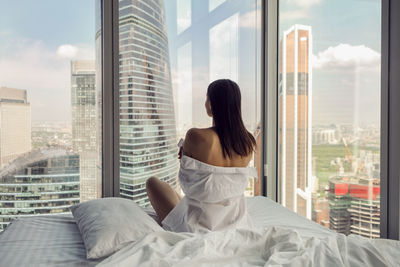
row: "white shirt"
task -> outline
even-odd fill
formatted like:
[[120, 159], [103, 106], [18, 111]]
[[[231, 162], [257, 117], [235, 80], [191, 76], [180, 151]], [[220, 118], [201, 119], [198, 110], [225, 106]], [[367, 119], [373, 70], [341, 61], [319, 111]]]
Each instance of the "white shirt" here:
[[190, 157], [183, 155], [180, 164], [179, 179], [181, 187], [185, 195], [177, 205], [167, 216], [162, 222], [164, 229], [176, 232], [204, 232], [222, 230], [233, 228], [252, 228], [252, 224], [247, 212], [244, 192], [248, 184], [249, 177], [257, 177], [257, 173], [254, 168], [246, 167], [222, 167], [210, 165]]

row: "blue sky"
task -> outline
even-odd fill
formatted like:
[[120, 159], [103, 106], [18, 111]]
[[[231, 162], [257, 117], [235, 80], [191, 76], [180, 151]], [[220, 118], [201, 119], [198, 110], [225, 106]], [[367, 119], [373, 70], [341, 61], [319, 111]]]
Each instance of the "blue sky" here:
[[71, 116], [70, 103], [70, 60], [79, 58], [86, 59], [94, 58], [95, 18], [95, 0], [1, 0], [0, 7], [0, 85], [28, 90], [28, 99], [31, 103], [32, 117], [32, 122], [43, 121], [69, 121]]
[[[312, 26], [313, 36], [313, 53], [320, 64], [313, 71], [313, 124], [327, 121], [349, 123], [356, 121], [379, 123], [379, 93], [380, 17], [380, 0], [280, 0], [281, 31], [297, 23]], [[31, 103], [33, 121], [70, 121], [70, 60], [94, 58], [95, 12], [95, 0], [1, 0], [0, 5], [0, 85], [26, 89]], [[340, 55], [343, 51], [353, 56], [345, 62]], [[213, 14], [224, 14], [217, 6]], [[167, 8], [173, 0], [166, 0], [167, 12], [172, 10]], [[223, 6], [224, 0], [213, 1]], [[167, 20], [168, 27], [177, 27]], [[200, 52], [193, 56], [205, 58]], [[354, 51], [363, 51], [363, 53], [355, 55]], [[244, 0], [250, 4], [255, 0]], [[196, 2], [200, 7], [204, 2]], [[203, 108], [201, 102], [198, 108]], [[171, 36], [170, 43], [174, 42]], [[205, 86], [200, 87], [205, 90]]]
[[[379, 125], [380, 109], [380, 0], [280, 0], [280, 34], [295, 24], [311, 25], [313, 37], [313, 84], [312, 88], [313, 102], [313, 125], [338, 123], [359, 125], [372, 124]], [[233, 15], [238, 6], [241, 14], [239, 20], [244, 22], [243, 17], [255, 17], [254, 0], [234, 1], [217, 1], [222, 5], [208, 15], [207, 1], [191, 1], [197, 6], [191, 8], [190, 5], [181, 5], [187, 12], [186, 16], [178, 16], [178, 20], [189, 28], [180, 33], [176, 39], [174, 34], [177, 14], [174, 4], [175, 0], [168, 0], [166, 5], [167, 22], [170, 46], [171, 64], [174, 75], [181, 84], [182, 89], [174, 87], [175, 95], [186, 95], [180, 92], [192, 87], [193, 93], [188, 96], [193, 98], [193, 102], [182, 102], [185, 107], [181, 109], [182, 116], [177, 112], [178, 122], [181, 123], [179, 117], [184, 117], [191, 123], [198, 127], [207, 126], [207, 119], [202, 106], [208, 81], [209, 63], [212, 59], [210, 50], [218, 48], [204, 39], [213, 25], [222, 25], [227, 18]], [[260, 57], [259, 50], [257, 55], [248, 52], [254, 50], [254, 31], [247, 30], [248, 35], [244, 37], [245, 31], [239, 29], [239, 50], [238, 54], [232, 53], [231, 57], [238, 57], [239, 84], [242, 88], [243, 102], [243, 114], [245, 121], [253, 125], [258, 122], [254, 113], [260, 96], [255, 91], [255, 85], [249, 81], [255, 78], [255, 58]], [[192, 54], [186, 55], [193, 64], [193, 84], [187, 83], [187, 70], [182, 73], [176, 66], [176, 58], [180, 47], [192, 43]], [[219, 42], [223, 43], [225, 38], [229, 38], [229, 26], [220, 33]], [[192, 106], [198, 105], [194, 109], [195, 117], [191, 122], [187, 111]], [[225, 55], [229, 47], [225, 46], [215, 54]], [[247, 68], [242, 68], [243, 64], [249, 62]], [[230, 61], [228, 56], [221, 61]], [[247, 9], [247, 13], [243, 13], [243, 9]], [[243, 42], [244, 38], [251, 42]], [[250, 79], [242, 79], [247, 75]], [[195, 13], [190, 15], [191, 9]], [[220, 63], [224, 66], [226, 62]]]
[[[10, 31], [13, 35], [35, 40], [42, 40], [50, 48], [55, 48], [64, 43], [83, 43], [92, 44], [94, 41], [94, 6], [95, 0], [6, 0], [2, 0], [0, 4], [0, 23], [1, 31]], [[8, 40], [1, 38], [1, 44]]]
[[313, 68], [313, 124], [341, 123], [348, 124], [371, 124], [379, 125], [380, 115], [380, 74], [381, 0], [285, 0], [281, 2], [280, 33], [294, 24], [304, 24], [312, 27], [313, 41], [313, 53], [316, 58]]

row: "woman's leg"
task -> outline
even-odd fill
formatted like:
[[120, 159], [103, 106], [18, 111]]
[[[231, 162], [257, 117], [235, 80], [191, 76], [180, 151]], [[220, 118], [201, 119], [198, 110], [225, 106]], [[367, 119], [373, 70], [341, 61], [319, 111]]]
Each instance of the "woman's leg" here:
[[146, 182], [146, 190], [150, 201], [161, 222], [177, 204], [181, 199], [177, 192], [172, 189], [167, 183], [162, 181], [155, 177], [150, 177]]

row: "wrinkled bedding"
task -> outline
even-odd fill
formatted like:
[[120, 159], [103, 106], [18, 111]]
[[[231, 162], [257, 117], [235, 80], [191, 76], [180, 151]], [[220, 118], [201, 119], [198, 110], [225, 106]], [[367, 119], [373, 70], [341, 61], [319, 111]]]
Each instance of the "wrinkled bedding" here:
[[203, 234], [185, 233], [176, 233], [164, 231], [150, 234], [140, 240], [127, 246], [101, 262], [98, 266], [243, 266], [338, 266], [400, 266], [400, 242], [380, 239], [372, 240], [353, 235], [347, 237], [336, 233], [301, 216], [264, 197], [247, 198], [248, 211], [254, 222], [255, 230], [230, 230]]
[[127, 246], [101, 262], [98, 266], [219, 266], [334, 266], [400, 266], [400, 243], [396, 241], [384, 240], [370, 240], [356, 236], [347, 237], [341, 234], [335, 234], [324, 237], [308, 237], [300, 235], [298, 231], [279, 227], [268, 227], [263, 229], [253, 230], [237, 229], [203, 234], [183, 233], [177, 233], [162, 231], [150, 234], [138, 241]]
[[[71, 215], [42, 216], [18, 219], [8, 226], [6, 230], [0, 234], [0, 266], [92, 266], [98, 264], [102, 266], [227, 266], [389, 266], [400, 266], [400, 242], [388, 240], [371, 240], [355, 236], [345, 237], [319, 225], [299, 215], [264, 197], [246, 198], [248, 211], [254, 222], [255, 230], [231, 230], [204, 234], [178, 233], [163, 231], [152, 233], [135, 242], [128, 245], [106, 259], [101, 259], [94, 261], [87, 260], [84, 245], [78, 229]], [[156, 219], [155, 212], [146, 208], [146, 212]]]

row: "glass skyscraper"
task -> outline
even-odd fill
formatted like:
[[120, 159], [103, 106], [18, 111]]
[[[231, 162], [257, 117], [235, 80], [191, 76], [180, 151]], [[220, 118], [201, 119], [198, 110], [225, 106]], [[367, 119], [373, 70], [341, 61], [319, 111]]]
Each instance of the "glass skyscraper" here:
[[101, 176], [97, 169], [98, 154], [97, 141], [97, 133], [98, 115], [96, 102], [95, 71], [95, 64], [94, 60], [76, 60], [71, 62], [71, 97], [72, 119], [72, 148], [75, 153], [79, 154], [80, 162], [80, 194], [81, 202], [101, 197]]
[[66, 151], [62, 149], [35, 150], [19, 157], [12, 162], [0, 171], [0, 232], [10, 223], [12, 219], [23, 216], [29, 216], [49, 214], [65, 214], [70, 213], [70, 206], [79, 203], [79, 156]]
[[150, 177], [155, 176], [168, 183], [173, 187], [176, 187], [178, 166], [176, 139], [176, 127], [174, 113], [173, 93], [171, 83], [170, 68], [164, 9], [164, 2], [160, 0], [156, 1], [133, 0], [121, 0], [119, 4], [119, 56], [120, 76], [119, 80], [120, 106], [120, 193], [123, 197], [135, 200], [139, 204], [144, 206], [149, 203], [145, 188], [145, 182]]

